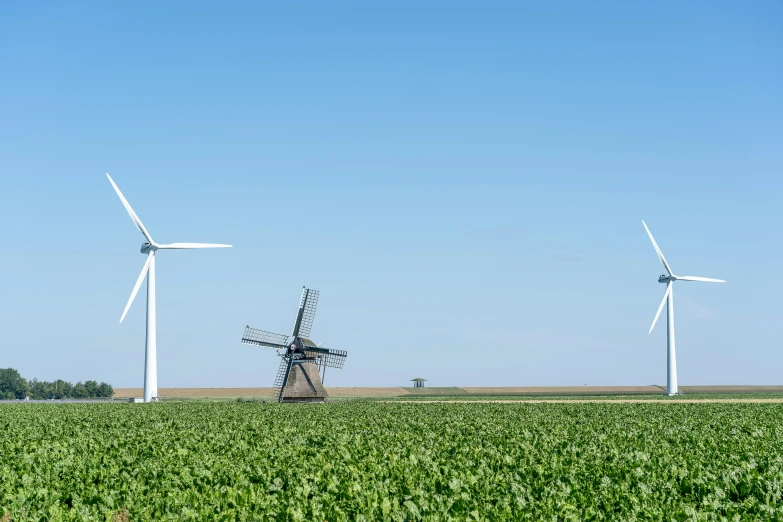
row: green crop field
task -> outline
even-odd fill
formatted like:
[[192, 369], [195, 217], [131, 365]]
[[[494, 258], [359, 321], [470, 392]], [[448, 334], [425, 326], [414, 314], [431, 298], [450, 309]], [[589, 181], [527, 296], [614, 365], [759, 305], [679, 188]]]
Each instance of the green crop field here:
[[0, 515], [14, 521], [41, 520], [461, 520], [783, 520], [783, 404], [423, 404], [357, 402], [318, 405], [287, 405], [252, 403], [77, 404], [73, 405], [17, 404], [0, 406]]

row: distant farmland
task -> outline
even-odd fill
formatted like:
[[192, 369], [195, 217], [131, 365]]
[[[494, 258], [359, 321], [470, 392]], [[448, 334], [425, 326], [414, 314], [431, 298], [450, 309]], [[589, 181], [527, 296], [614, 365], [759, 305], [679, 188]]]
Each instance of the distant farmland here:
[[[334, 398], [351, 397], [381, 398], [386, 397], [482, 395], [501, 396], [611, 395], [660, 395], [664, 393], [664, 386], [573, 386], [571, 387], [431, 387], [419, 388], [397, 387], [341, 387], [327, 388], [328, 393]], [[159, 388], [159, 393], [162, 398], [267, 398], [272, 394], [272, 388]], [[681, 391], [686, 395], [691, 394], [765, 394], [776, 393], [783, 394], [783, 386], [772, 385], [766, 386], [737, 386], [718, 385], [714, 386], [680, 386]], [[115, 398], [141, 397], [143, 392], [142, 388], [115, 388]]]

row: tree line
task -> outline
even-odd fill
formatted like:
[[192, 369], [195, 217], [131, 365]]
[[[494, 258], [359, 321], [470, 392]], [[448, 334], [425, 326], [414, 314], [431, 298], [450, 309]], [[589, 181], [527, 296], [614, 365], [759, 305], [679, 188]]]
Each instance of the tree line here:
[[113, 387], [107, 383], [90, 380], [73, 384], [63, 380], [58, 380], [51, 382], [34, 379], [30, 381], [21, 376], [19, 372], [12, 368], [0, 369], [0, 400], [24, 399], [27, 397], [38, 400], [55, 399], [109, 398], [113, 396]]

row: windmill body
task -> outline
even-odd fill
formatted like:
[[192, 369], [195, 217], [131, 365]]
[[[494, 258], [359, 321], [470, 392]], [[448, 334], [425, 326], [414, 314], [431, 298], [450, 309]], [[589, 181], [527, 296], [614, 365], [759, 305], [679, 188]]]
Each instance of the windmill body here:
[[157, 374], [156, 312], [156, 260], [157, 252], [161, 250], [190, 249], [219, 248], [227, 248], [231, 246], [223, 244], [189, 243], [158, 244], [155, 242], [108, 173], [106, 175], [137, 228], [147, 240], [142, 243], [140, 252], [147, 256], [146, 260], [121, 317], [120, 322], [122, 323], [143, 282], [147, 280], [147, 307], [145, 353], [144, 382], [144, 402], [150, 402], [158, 399]]
[[669, 292], [667, 304], [667, 393], [669, 396], [678, 394], [677, 372], [676, 363], [675, 332], [674, 327], [674, 308], [673, 287]]
[[723, 283], [723, 280], [694, 276], [676, 276], [658, 246], [645, 222], [642, 221], [644, 226], [657, 254], [667, 273], [659, 276], [658, 282], [667, 285], [664, 295], [648, 333], [651, 333], [665, 305], [667, 309], [667, 395], [677, 395], [679, 392], [678, 388], [675, 343], [674, 312], [674, 306], [673, 289], [675, 281], [690, 281]]
[[314, 344], [309, 338], [320, 292], [304, 287], [291, 336], [256, 329], [246, 326], [241, 343], [276, 349], [281, 359], [273, 389], [274, 397], [280, 402], [323, 402], [329, 396], [323, 387], [323, 381], [327, 367], [342, 368], [347, 355], [346, 351], [324, 348]]
[[148, 402], [158, 397], [157, 380], [156, 309], [156, 288], [155, 255], [154, 250], [148, 254], [150, 262], [147, 277], [147, 304], [146, 327], [145, 352], [144, 389], [144, 401]]

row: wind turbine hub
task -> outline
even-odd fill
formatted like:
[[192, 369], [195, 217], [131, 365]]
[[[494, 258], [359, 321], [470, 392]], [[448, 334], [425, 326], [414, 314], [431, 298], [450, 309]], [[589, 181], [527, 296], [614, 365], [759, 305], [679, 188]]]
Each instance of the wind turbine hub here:
[[157, 246], [148, 242], [143, 242], [140, 251], [143, 254], [149, 254], [150, 251], [155, 251], [157, 250]]
[[661, 283], [667, 283], [676, 279], [676, 277], [674, 276], [670, 276], [665, 274], [661, 274], [659, 277], [658, 282]]

